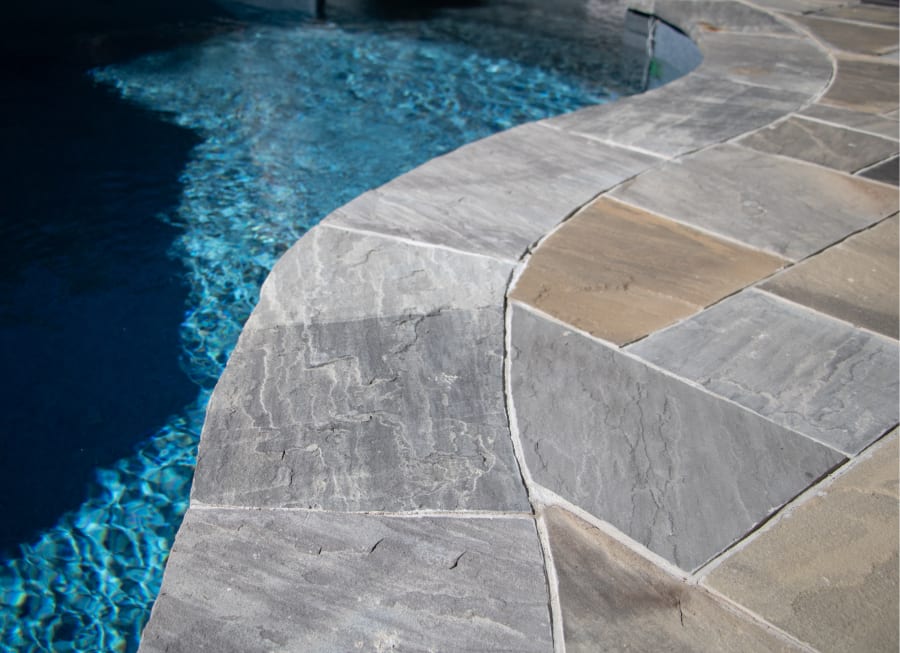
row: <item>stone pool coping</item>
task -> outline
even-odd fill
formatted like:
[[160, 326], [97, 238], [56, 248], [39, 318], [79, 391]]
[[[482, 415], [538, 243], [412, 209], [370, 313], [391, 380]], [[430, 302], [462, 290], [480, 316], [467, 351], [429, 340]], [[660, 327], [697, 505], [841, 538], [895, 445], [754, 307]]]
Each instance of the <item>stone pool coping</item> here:
[[696, 72], [650, 93], [510, 130], [439, 157], [340, 208], [305, 236], [276, 264], [209, 404], [188, 511], [170, 555], [161, 591], [141, 642], [141, 651], [386, 650], [897, 650], [897, 496], [897, 199], [896, 180], [897, 130], [896, 11], [831, 0], [765, 0], [765, 8], [731, 0], [658, 0], [633, 5], [689, 33], [706, 56]]

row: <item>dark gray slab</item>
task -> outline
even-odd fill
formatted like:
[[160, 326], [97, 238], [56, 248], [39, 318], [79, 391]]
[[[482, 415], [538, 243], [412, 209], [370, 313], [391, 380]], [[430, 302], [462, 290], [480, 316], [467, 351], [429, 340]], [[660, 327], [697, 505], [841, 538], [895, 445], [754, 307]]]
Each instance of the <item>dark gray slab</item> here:
[[418, 246], [393, 239], [320, 226], [311, 230], [283, 255], [269, 275], [262, 288], [259, 301], [245, 328], [254, 329], [300, 323], [344, 321], [365, 318], [427, 313], [438, 309], [499, 307], [503, 305], [505, 291], [513, 263], [426, 246]]
[[805, 116], [890, 138], [894, 140], [900, 140], [900, 126], [896, 120], [872, 114], [819, 104], [815, 104], [800, 111], [799, 115]]
[[807, 94], [737, 83], [726, 79], [717, 79], [692, 74], [644, 94], [619, 100], [612, 104], [589, 108], [548, 120], [547, 123], [569, 132], [586, 135], [628, 147], [636, 147], [668, 157], [673, 157], [711, 145], [766, 125], [798, 108], [810, 98]]
[[464, 251], [517, 260], [528, 247], [577, 208], [599, 193], [655, 164], [656, 158], [548, 128], [540, 124], [528, 124], [474, 143], [431, 161], [382, 187], [364, 194], [332, 214], [327, 220], [330, 224], [368, 230], [451, 247]]
[[167, 564], [162, 589], [142, 638], [140, 651], [246, 653], [281, 651], [474, 651], [479, 650], [552, 652], [547, 590], [536, 530], [530, 519], [472, 519], [406, 518], [276, 511], [206, 510], [190, 509], [185, 517]]
[[854, 172], [886, 158], [898, 152], [898, 142], [860, 132], [800, 118], [792, 118], [756, 132], [740, 140], [740, 144], [757, 150], [799, 159], [847, 172]]
[[449, 310], [430, 314], [244, 331], [209, 404], [198, 456], [192, 498], [204, 504], [362, 511], [441, 510], [530, 510], [510, 441], [503, 388], [503, 316], [500, 308], [471, 311]]
[[860, 173], [863, 177], [879, 181], [897, 186], [900, 185], [900, 166], [898, 166], [898, 158], [894, 157], [882, 163], [872, 167]]
[[808, 256], [860, 229], [891, 215], [897, 210], [898, 200], [895, 190], [839, 173], [763, 153], [736, 145], [718, 146], [648, 172], [612, 192], [612, 196], [651, 211], [734, 238], [740, 241], [795, 260]]
[[675, 26], [695, 38], [700, 34], [713, 31], [774, 33], [781, 34], [794, 34], [792, 30], [769, 14], [732, 0], [639, 0], [628, 4], [631, 8], [657, 16], [662, 20]]
[[770, 419], [849, 454], [855, 454], [898, 423], [898, 344], [756, 290], [747, 290], [667, 330], [659, 332], [629, 348], [631, 352], [691, 380]]
[[512, 319], [511, 385], [525, 459], [534, 480], [607, 522], [685, 570], [693, 570], [743, 536], [766, 517], [844, 459], [838, 453], [622, 353], [533, 314], [514, 303]]

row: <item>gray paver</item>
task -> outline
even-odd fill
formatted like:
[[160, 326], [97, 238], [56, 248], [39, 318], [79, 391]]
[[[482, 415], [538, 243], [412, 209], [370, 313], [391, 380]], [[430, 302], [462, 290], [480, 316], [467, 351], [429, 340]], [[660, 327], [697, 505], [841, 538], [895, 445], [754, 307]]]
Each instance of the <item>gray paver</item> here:
[[894, 157], [886, 161], [861, 172], [860, 176], [896, 186], [900, 185], [900, 165], [898, 165], [898, 157]]
[[376, 190], [366, 193], [328, 217], [329, 223], [411, 238], [420, 241], [515, 260], [536, 240], [578, 207], [601, 192], [656, 163], [656, 158], [551, 129], [539, 124], [530, 124], [472, 144], [432, 161]]
[[898, 29], [872, 25], [865, 25], [813, 16], [796, 16], [791, 19], [805, 26], [816, 36], [837, 49], [855, 53], [875, 55], [896, 51], [898, 47]]
[[892, 189], [839, 173], [755, 151], [741, 146], [729, 144], [718, 146], [648, 172], [612, 192], [612, 196], [659, 214], [713, 231], [792, 259], [803, 258], [843, 238], [849, 233], [872, 224], [896, 212], [898, 203], [897, 193]]
[[630, 4], [633, 8], [648, 14], [654, 14], [664, 21], [677, 27], [695, 39], [702, 33], [714, 31], [774, 33], [779, 34], [793, 34], [792, 30], [767, 13], [732, 0], [639, 0]]
[[847, 172], [853, 172], [882, 160], [898, 152], [898, 142], [853, 130], [845, 129], [810, 120], [793, 118], [756, 132], [739, 141], [740, 144], [757, 150], [804, 160]]
[[821, 99], [821, 103], [848, 109], [870, 113], [883, 114], [897, 110], [899, 85], [898, 80], [898, 67], [896, 63], [850, 59], [839, 57], [836, 77], [826, 93]]
[[698, 315], [629, 347], [630, 351], [674, 373], [690, 379], [774, 421], [853, 455], [898, 423], [898, 344], [755, 290], [748, 290], [728, 299]]
[[430, 314], [284, 327], [244, 332], [211, 399], [202, 436], [192, 497], [196, 501], [218, 505], [318, 508], [337, 510], [487, 509], [492, 510], [529, 510], [509, 436], [502, 377], [503, 325], [500, 307], [475, 311], [446, 310]]
[[403, 518], [299, 512], [190, 509], [179, 532], [165, 573], [164, 586], [142, 640], [141, 653], [172, 650], [247, 653], [278, 651], [409, 651], [494, 650], [548, 652], [552, 650], [545, 578], [535, 526], [529, 519], [471, 519]]
[[898, 12], [896, 6], [883, 6], [860, 4], [846, 6], [829, 8], [816, 13], [817, 16], [850, 20], [897, 27], [898, 23]]
[[896, 120], [876, 115], [820, 104], [815, 104], [802, 110], [798, 114], [868, 132], [896, 140], [900, 140], [900, 126]]
[[512, 309], [511, 388], [526, 463], [534, 480], [615, 527], [685, 570], [693, 570], [734, 542], [843, 459], [838, 453], [604, 345], [540, 317], [514, 304]]

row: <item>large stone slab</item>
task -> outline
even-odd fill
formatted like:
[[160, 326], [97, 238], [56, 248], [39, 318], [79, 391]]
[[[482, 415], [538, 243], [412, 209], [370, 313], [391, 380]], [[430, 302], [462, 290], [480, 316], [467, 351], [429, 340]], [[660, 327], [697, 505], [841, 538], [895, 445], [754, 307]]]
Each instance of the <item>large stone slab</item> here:
[[186, 515], [168, 561], [161, 592], [143, 635], [140, 651], [243, 653], [278, 651], [386, 651], [509, 650], [551, 653], [552, 647], [545, 576], [535, 527], [531, 519], [405, 518], [281, 511], [203, 510], [192, 508]]
[[898, 424], [898, 355], [898, 344], [758, 291], [748, 290], [728, 299], [698, 315], [632, 346], [629, 351], [783, 425], [853, 455]]
[[881, 25], [898, 27], [898, 12], [896, 7], [860, 4], [838, 7], [833, 7], [817, 12], [816, 16], [849, 20], [861, 22], [866, 22]]
[[514, 298], [603, 339], [620, 345], [633, 341], [690, 315], [730, 294], [771, 274], [785, 264], [782, 259], [735, 245], [627, 205], [601, 198], [568, 221], [536, 250], [511, 294]]
[[822, 104], [814, 104], [799, 112], [800, 115], [867, 132], [895, 140], [900, 140], [900, 126], [896, 120], [868, 113], [843, 109]]
[[860, 172], [860, 176], [896, 186], [900, 185], [900, 165], [898, 165], [898, 156], [893, 158]]
[[900, 262], [898, 254], [898, 218], [895, 216], [834, 246], [780, 274], [762, 285], [764, 289], [822, 312], [894, 338], [898, 338], [898, 325], [900, 321], [898, 269]]
[[631, 8], [656, 16], [662, 20], [675, 26], [695, 39], [702, 33], [718, 32], [792, 34], [793, 30], [785, 25], [769, 14], [733, 0], [638, 0], [629, 4]]
[[831, 20], [823, 17], [813, 16], [795, 16], [791, 19], [806, 27], [818, 38], [836, 48], [844, 51], [862, 54], [878, 55], [898, 50], [898, 29], [873, 25], [865, 25], [839, 20]]
[[627, 147], [635, 147], [667, 157], [673, 157], [711, 145], [766, 125], [803, 105], [809, 98], [808, 94], [750, 85], [698, 75], [689, 75], [662, 87], [638, 96], [621, 99], [612, 104], [586, 108], [563, 116], [549, 119], [547, 123], [571, 133], [582, 134]]
[[502, 305], [513, 263], [427, 246], [418, 246], [391, 238], [323, 226], [311, 230], [283, 255], [270, 273], [261, 290], [259, 301], [245, 328], [254, 329], [301, 323], [345, 321], [370, 317], [383, 317], [426, 313], [439, 309], [474, 309]]
[[838, 453], [627, 355], [513, 304], [511, 331], [511, 388], [525, 460], [534, 480], [613, 526], [685, 570], [695, 569], [739, 539], [778, 508], [843, 460]]
[[599, 193], [656, 163], [653, 157], [551, 129], [541, 124], [529, 124], [482, 140], [435, 159], [378, 189], [364, 194], [332, 214], [327, 220], [332, 224], [409, 238], [415, 240], [516, 261], [531, 244], [576, 209]]
[[900, 87], [898, 83], [898, 67], [896, 63], [880, 62], [843, 58], [839, 58], [836, 76], [825, 95], [821, 98], [820, 103], [863, 112], [882, 114], [897, 110]]
[[788, 512], [776, 523], [728, 559], [707, 578], [707, 583], [820, 651], [864, 653], [898, 650], [898, 451], [896, 435], [868, 457], [804, 503]]
[[622, 544], [564, 510], [552, 506], [543, 511], [558, 579], [566, 651], [570, 653], [590, 653], [631, 651], [710, 652], [749, 652], [796, 651], [801, 650], [777, 638], [759, 625], [725, 607], [705, 591], [669, 575]]
[[210, 401], [200, 445], [192, 499], [205, 504], [365, 511], [438, 510], [530, 510], [509, 437], [503, 383], [503, 315], [499, 307], [472, 311], [450, 310], [426, 314], [244, 331]]
[[740, 144], [761, 151], [799, 159], [847, 172], [854, 172], [883, 160], [898, 152], [898, 142], [858, 131], [836, 127], [815, 121], [798, 118], [792, 118], [756, 132], [740, 140]]
[[895, 190], [835, 172], [759, 152], [736, 145], [727, 144], [710, 149], [643, 174], [613, 191], [612, 196], [653, 212], [724, 235], [791, 259], [802, 259], [845, 237], [892, 214], [897, 210], [898, 200]]

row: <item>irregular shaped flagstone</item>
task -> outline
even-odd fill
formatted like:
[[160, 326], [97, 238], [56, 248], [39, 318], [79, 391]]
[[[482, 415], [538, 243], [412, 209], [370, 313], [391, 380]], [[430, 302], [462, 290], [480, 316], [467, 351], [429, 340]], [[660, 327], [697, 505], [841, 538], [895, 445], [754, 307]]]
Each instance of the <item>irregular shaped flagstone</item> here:
[[755, 290], [748, 290], [728, 299], [698, 315], [632, 346], [630, 351], [678, 375], [687, 378], [774, 421], [851, 455], [856, 453], [899, 423], [897, 397], [900, 392], [897, 343], [858, 329]]
[[876, 55], [896, 51], [898, 47], [898, 29], [873, 25], [866, 25], [840, 20], [831, 20], [823, 17], [813, 16], [792, 16], [793, 20], [803, 25], [808, 29], [818, 38], [838, 49], [854, 53]]
[[311, 230], [284, 254], [270, 273], [262, 288], [259, 301], [245, 328], [254, 329], [301, 323], [344, 321], [362, 318], [427, 313], [437, 309], [478, 308], [501, 305], [513, 263], [425, 246], [418, 246], [391, 238], [333, 228], [322, 225]]
[[897, 120], [868, 113], [839, 108], [821, 104], [814, 104], [798, 112], [801, 116], [818, 119], [822, 121], [870, 133], [895, 140], [900, 140], [900, 127]]
[[710, 652], [745, 652], [800, 651], [799, 647], [788, 644], [746, 617], [741, 617], [705, 591], [672, 576], [622, 544], [566, 511], [554, 506], [543, 511], [557, 575], [566, 649], [568, 653], [591, 653], [633, 651]]
[[898, 201], [896, 190], [842, 174], [735, 145], [717, 146], [643, 174], [612, 192], [613, 197], [668, 217], [718, 233], [795, 260], [808, 256], [860, 229], [875, 223], [897, 211]]
[[898, 165], [898, 156], [860, 172], [860, 176], [896, 186], [900, 185], [900, 165]]
[[851, 59], [838, 56], [836, 76], [825, 95], [820, 99], [820, 103], [863, 112], [882, 114], [897, 110], [899, 85], [898, 80], [898, 65], [893, 63]]
[[191, 508], [186, 515], [168, 561], [161, 592], [142, 638], [140, 652], [210, 650], [219, 653], [247, 653], [277, 651], [390, 651], [506, 650], [551, 653], [552, 647], [547, 589], [539, 544], [533, 520], [517, 518], [470, 519], [448, 518], [412, 518], [282, 511], [214, 510]]
[[817, 12], [815, 15], [819, 17], [823, 17], [843, 19], [862, 22], [867, 22], [894, 27], [898, 26], [898, 12], [896, 8], [891, 6], [879, 6], [871, 4], [860, 4], [830, 8]]
[[516, 261], [531, 244], [580, 206], [601, 192], [651, 166], [657, 161], [650, 156], [548, 128], [542, 124], [529, 124], [482, 140], [435, 159], [379, 188], [364, 194], [332, 214], [326, 221], [331, 224], [397, 236]]
[[443, 310], [427, 314], [245, 330], [210, 401], [200, 445], [192, 498], [205, 504], [377, 511], [424, 510], [530, 510], [508, 433], [503, 384], [503, 319], [500, 307], [477, 310]]
[[715, 31], [776, 33], [781, 34], [793, 34], [793, 30], [785, 25], [769, 14], [732, 0], [638, 0], [629, 4], [632, 9], [656, 16], [662, 20], [675, 26], [696, 39], [700, 33]]
[[768, 516], [844, 459], [836, 452], [634, 358], [513, 304], [510, 361], [511, 389], [525, 461], [534, 481], [605, 521], [685, 570], [695, 569], [745, 535]]

